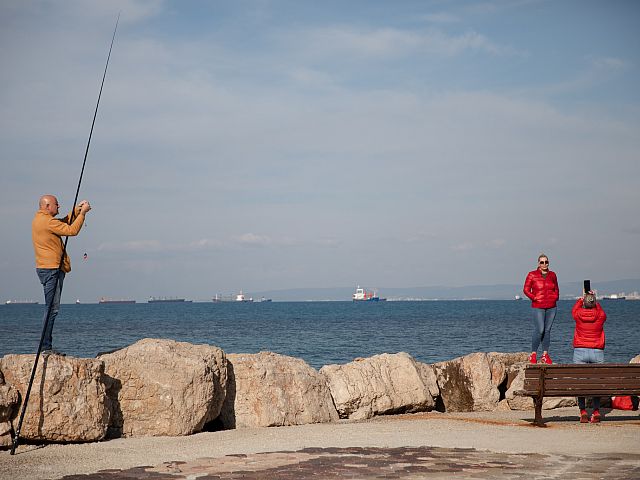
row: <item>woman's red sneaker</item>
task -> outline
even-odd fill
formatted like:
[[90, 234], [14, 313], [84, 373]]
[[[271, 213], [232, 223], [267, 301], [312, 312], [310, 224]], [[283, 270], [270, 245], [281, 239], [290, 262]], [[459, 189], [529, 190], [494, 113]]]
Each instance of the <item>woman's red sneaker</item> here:
[[541, 358], [541, 362], [547, 364], [552, 364], [552, 361], [550, 357], [547, 353], [544, 353], [542, 357]]
[[532, 364], [537, 364], [537, 354], [538, 353], [534, 352], [530, 354], [529, 359], [529, 363]]

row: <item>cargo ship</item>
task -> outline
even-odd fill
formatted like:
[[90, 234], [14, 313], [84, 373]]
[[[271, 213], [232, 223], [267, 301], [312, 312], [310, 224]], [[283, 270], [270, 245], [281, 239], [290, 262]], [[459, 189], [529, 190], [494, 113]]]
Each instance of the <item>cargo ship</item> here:
[[355, 302], [363, 301], [368, 302], [372, 302], [385, 301], [386, 299], [382, 299], [378, 296], [376, 292], [370, 292], [359, 286], [358, 285], [355, 292], [352, 296], [352, 300]]
[[101, 297], [98, 302], [100, 304], [135, 304], [137, 300], [127, 299], [110, 299], [105, 297]]
[[185, 300], [184, 298], [172, 297], [153, 297], [153, 296], [148, 299], [148, 303], [190, 303], [193, 301], [189, 300]]
[[242, 290], [237, 294], [224, 295], [216, 294], [212, 300], [214, 303], [227, 302], [250, 303], [254, 301], [252, 297], [246, 297]]

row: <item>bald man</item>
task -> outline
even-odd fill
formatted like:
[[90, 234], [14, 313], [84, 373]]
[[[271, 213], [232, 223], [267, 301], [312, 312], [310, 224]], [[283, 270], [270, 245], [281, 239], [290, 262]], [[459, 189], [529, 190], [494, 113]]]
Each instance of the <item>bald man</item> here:
[[[32, 238], [35, 256], [36, 272], [44, 288], [45, 303], [47, 308], [43, 322], [46, 326], [42, 347], [43, 353], [60, 353], [53, 350], [52, 339], [52, 334], [54, 322], [59, 310], [61, 292], [65, 274], [71, 271], [70, 259], [66, 253], [61, 263], [63, 252], [63, 236], [76, 236], [80, 231], [84, 222], [85, 216], [91, 209], [89, 202], [85, 200], [79, 203], [75, 209], [75, 215], [72, 222], [71, 213], [62, 219], [55, 218], [59, 211], [59, 204], [56, 197], [52, 195], [45, 195], [40, 198], [39, 208], [34, 217], [32, 224]], [[47, 324], [47, 311], [49, 315], [49, 320]]]

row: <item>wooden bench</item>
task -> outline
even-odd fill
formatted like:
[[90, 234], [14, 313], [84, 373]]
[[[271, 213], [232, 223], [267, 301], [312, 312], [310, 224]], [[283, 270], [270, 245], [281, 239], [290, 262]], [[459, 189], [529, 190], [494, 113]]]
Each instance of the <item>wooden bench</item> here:
[[529, 396], [534, 399], [535, 407], [535, 416], [534, 423], [539, 426], [543, 426], [542, 413], [542, 406], [544, 397], [586, 397], [607, 396], [640, 395], [640, 364], [535, 364], [526, 366], [525, 371], [524, 389], [514, 393], [523, 396]]

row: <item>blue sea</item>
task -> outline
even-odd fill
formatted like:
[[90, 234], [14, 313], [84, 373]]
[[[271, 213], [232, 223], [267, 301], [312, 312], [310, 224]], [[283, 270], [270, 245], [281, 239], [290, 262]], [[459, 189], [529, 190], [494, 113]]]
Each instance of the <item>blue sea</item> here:
[[[148, 304], [62, 304], [54, 329], [54, 348], [77, 357], [91, 357], [129, 345], [142, 338], [163, 338], [218, 346], [228, 353], [252, 353], [270, 351], [303, 359], [316, 369], [328, 364], [340, 364], [382, 353], [407, 352], [419, 361], [433, 363], [480, 351], [529, 351], [531, 339], [531, 310], [529, 301], [439, 301], [362, 303], [342, 302], [180, 303]], [[607, 340], [605, 354], [606, 361], [626, 363], [640, 352], [640, 301], [618, 301], [602, 302], [608, 318], [605, 328]], [[45, 305], [0, 305], [0, 356], [10, 353], [35, 353], [40, 338]], [[551, 337], [551, 355], [555, 363], [570, 363], [572, 358], [573, 321], [571, 317], [572, 301], [560, 301]]]

